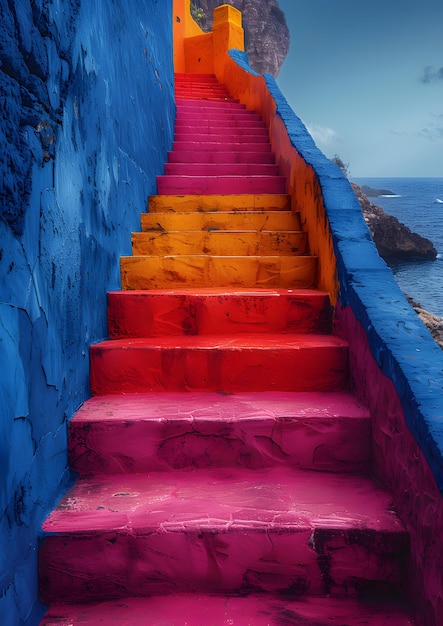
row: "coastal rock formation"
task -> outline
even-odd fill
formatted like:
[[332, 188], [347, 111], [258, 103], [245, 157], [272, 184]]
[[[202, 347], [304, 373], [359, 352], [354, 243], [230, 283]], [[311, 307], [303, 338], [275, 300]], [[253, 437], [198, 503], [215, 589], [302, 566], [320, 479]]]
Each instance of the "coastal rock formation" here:
[[437, 252], [431, 241], [413, 232], [395, 217], [385, 213], [382, 208], [371, 203], [358, 185], [351, 183], [352, 186], [362, 208], [365, 221], [368, 225], [374, 242], [381, 257], [387, 262], [395, 260], [419, 258], [432, 260], [436, 258]]
[[[284, 13], [280, 8], [277, 0], [225, 0], [224, 4], [229, 4], [243, 12], [243, 25], [245, 32], [245, 49], [248, 55], [251, 68], [260, 74], [269, 73], [276, 77], [289, 49], [290, 36]], [[212, 29], [214, 9], [221, 4], [219, 0], [191, 0], [191, 10], [194, 17], [202, 29], [207, 32]]]
[[431, 313], [426, 310], [418, 303], [411, 298], [407, 297], [409, 303], [414, 309], [419, 316], [430, 332], [433, 338], [440, 346], [443, 350], [443, 318], [442, 318]]

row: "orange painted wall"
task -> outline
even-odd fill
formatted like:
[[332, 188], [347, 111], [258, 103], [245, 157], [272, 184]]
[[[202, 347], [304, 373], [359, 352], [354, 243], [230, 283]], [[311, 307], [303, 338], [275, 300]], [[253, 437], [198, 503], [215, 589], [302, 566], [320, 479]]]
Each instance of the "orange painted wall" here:
[[261, 114], [270, 131], [271, 144], [282, 173], [288, 179], [288, 191], [292, 197], [292, 209], [301, 212], [303, 228], [309, 232], [309, 244], [311, 253], [319, 257], [319, 272], [318, 287], [330, 293], [331, 299], [334, 305], [338, 294], [336, 262], [329, 226], [325, 211], [320, 187], [313, 168], [308, 166], [291, 144], [284, 123], [276, 113], [276, 104], [266, 85], [264, 78], [251, 71], [246, 71], [235, 62], [228, 53], [232, 48], [244, 52], [244, 35], [241, 12], [229, 5], [218, 6], [214, 12], [214, 25], [212, 33], [204, 36], [190, 14], [190, 0], [174, 0], [174, 16], [179, 16], [181, 23], [174, 25], [175, 72], [182, 71], [190, 73], [214, 73], [220, 82], [225, 84], [233, 97], [238, 98], [248, 109], [257, 111]]

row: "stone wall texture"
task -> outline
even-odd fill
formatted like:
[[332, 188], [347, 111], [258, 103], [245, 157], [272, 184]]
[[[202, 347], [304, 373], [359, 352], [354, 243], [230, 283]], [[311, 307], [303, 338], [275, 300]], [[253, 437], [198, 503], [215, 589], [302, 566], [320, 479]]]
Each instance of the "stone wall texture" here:
[[172, 3], [153, 0], [128, 0], [122, 4], [97, 0], [44, 0], [22, 1], [2, 0], [0, 7], [0, 168], [2, 179], [0, 190], [0, 553], [0, 621], [3, 626], [36, 625], [42, 610], [37, 598], [37, 553], [41, 522], [69, 481], [67, 458], [67, 421], [89, 393], [89, 345], [106, 337], [106, 291], [119, 288], [119, 255], [130, 253], [130, 232], [139, 229], [140, 213], [145, 211], [147, 196], [156, 191], [155, 175], [161, 174], [172, 139], [174, 117], [171, 27]]
[[191, 0], [191, 10], [195, 19], [204, 31], [212, 30], [214, 9], [221, 4], [229, 4], [242, 12], [243, 27], [245, 32], [245, 51], [247, 52], [251, 68], [259, 74], [269, 73], [276, 77], [288, 53], [290, 41], [290, 36], [284, 13], [280, 8], [277, 0], [227, 0], [223, 2], [219, 0]]

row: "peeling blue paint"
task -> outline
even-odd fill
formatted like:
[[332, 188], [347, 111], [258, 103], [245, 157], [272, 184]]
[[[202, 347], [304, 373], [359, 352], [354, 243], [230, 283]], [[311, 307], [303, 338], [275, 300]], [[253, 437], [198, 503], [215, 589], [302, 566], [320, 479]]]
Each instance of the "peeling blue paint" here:
[[0, 621], [2, 626], [37, 625], [44, 609], [38, 602], [37, 561], [39, 530], [43, 519], [70, 481], [67, 459], [67, 422], [89, 393], [89, 345], [106, 337], [106, 292], [120, 287], [119, 256], [131, 251], [130, 232], [138, 230], [148, 195], [156, 192], [156, 175], [161, 174], [172, 139], [175, 110], [173, 92], [172, 39], [172, 3], [153, 0], [129, 0], [123, 4], [86, 0], [62, 3], [51, 0], [35, 0], [31, 3], [0, 3], [0, 141], [7, 146], [0, 156], [0, 169], [4, 182], [0, 191], [0, 437]]

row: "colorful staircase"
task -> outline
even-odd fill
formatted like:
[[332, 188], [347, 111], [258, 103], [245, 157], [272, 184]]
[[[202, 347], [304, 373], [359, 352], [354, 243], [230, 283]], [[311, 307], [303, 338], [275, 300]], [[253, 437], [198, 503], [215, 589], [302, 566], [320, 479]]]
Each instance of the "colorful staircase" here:
[[348, 346], [332, 333], [329, 295], [316, 290], [317, 259], [310, 256], [307, 238], [285, 192], [286, 183], [273, 160], [267, 130], [260, 118], [237, 102], [209, 75], [176, 75], [177, 116], [175, 142], [163, 175], [158, 178], [159, 195], [149, 199], [149, 212], [142, 216], [142, 232], [133, 234], [133, 256], [120, 259], [123, 290], [109, 294], [109, 340], [91, 346], [91, 397], [72, 418], [70, 433], [70, 463], [79, 478], [45, 522], [46, 537], [40, 552], [41, 597], [50, 607], [41, 624], [220, 625], [340, 625], [403, 626], [415, 623], [400, 601], [407, 584], [408, 536], [392, 508], [390, 495], [370, 479], [370, 416], [348, 390]]

